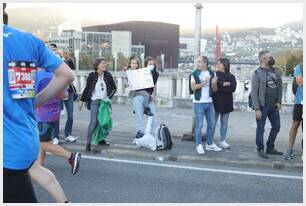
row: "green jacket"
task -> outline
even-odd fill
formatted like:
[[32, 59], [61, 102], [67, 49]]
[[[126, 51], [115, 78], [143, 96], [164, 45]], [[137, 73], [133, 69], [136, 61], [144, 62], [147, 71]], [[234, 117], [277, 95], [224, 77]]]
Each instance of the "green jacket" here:
[[[200, 84], [201, 82], [201, 81], [199, 77], [199, 76], [201, 72], [201, 70], [197, 69], [195, 69], [192, 73], [192, 75], [196, 83], [196, 84]], [[209, 95], [212, 96], [212, 94], [211, 81], [214, 76], [214, 72], [211, 69], [211, 67], [208, 67], [208, 70], [211, 76], [211, 77], [209, 81]], [[195, 100], [199, 101], [201, 98], [201, 91], [202, 89], [201, 88], [194, 91], [194, 96]]]
[[93, 144], [97, 145], [100, 141], [104, 140], [112, 129], [111, 107], [111, 100], [108, 98], [104, 100], [101, 100], [100, 107], [99, 106], [98, 121], [99, 123], [94, 132], [92, 140], [92, 144]]

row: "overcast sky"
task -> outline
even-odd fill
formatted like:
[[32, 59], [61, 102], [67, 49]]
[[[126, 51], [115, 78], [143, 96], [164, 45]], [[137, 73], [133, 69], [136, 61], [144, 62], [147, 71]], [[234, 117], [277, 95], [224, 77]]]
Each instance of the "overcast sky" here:
[[[9, 3], [7, 9], [18, 8], [22, 7], [47, 6], [54, 9], [59, 9], [64, 11], [72, 17], [79, 17], [81, 20], [85, 18], [96, 19], [103, 19], [107, 22], [111, 23], [134, 20], [157, 21], [178, 24], [183, 28], [194, 28], [195, 8], [193, 3], [72, 3]], [[218, 24], [219, 27], [230, 28], [270, 27], [276, 27], [289, 22], [303, 19], [303, 3], [203, 3], [202, 16], [202, 26], [211, 28]]]

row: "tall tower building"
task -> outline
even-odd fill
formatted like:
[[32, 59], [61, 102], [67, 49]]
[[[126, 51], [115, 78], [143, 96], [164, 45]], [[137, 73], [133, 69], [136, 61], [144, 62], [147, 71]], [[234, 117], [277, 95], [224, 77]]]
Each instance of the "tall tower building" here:
[[215, 57], [215, 61], [217, 61], [220, 57], [221, 59], [221, 52], [220, 39], [220, 35], [218, 29], [218, 24], [216, 27], [216, 42]]

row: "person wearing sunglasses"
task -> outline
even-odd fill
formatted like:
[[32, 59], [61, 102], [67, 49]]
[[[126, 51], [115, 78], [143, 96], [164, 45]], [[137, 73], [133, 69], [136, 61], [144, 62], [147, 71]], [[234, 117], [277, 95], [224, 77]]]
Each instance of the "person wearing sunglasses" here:
[[[111, 73], [106, 70], [107, 62], [105, 58], [99, 58], [94, 62], [93, 66], [95, 71], [90, 73], [87, 79], [87, 83], [85, 88], [82, 94], [79, 105], [79, 111], [81, 111], [84, 101], [86, 108], [90, 110], [90, 122], [88, 127], [87, 136], [87, 140], [86, 151], [91, 151], [91, 144], [94, 132], [99, 122], [98, 121], [99, 109], [101, 101], [107, 98], [111, 99], [115, 93], [117, 88], [113, 77]], [[99, 144], [106, 145], [110, 145], [103, 139]]]

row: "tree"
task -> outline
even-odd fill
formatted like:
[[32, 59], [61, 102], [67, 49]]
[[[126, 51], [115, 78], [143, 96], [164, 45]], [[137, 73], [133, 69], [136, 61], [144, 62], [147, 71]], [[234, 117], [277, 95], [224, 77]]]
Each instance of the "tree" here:
[[104, 57], [107, 61], [108, 63], [106, 69], [109, 71], [114, 71], [114, 66], [113, 57], [111, 53], [109, 52], [110, 53], [106, 53]]
[[282, 68], [283, 72], [286, 76], [293, 76], [293, 68], [294, 68], [296, 64], [303, 62], [303, 50], [296, 50], [290, 49], [292, 50], [285, 50], [281, 51], [276, 54], [276, 65], [281, 68]]
[[128, 59], [123, 55], [124, 54], [120, 52], [118, 53], [117, 54], [117, 67], [119, 71], [121, 70], [128, 65]]
[[162, 59], [161, 61], [161, 56], [158, 56], [155, 58], [156, 66], [158, 69], [158, 70], [161, 69]]
[[98, 53], [88, 54], [84, 53], [86, 52], [80, 52], [80, 66], [79, 64], [80, 70], [92, 70], [93, 68], [93, 63], [94, 63], [96, 59], [104, 57], [108, 63], [106, 67], [106, 68], [108, 71], [112, 71], [114, 70], [113, 65], [113, 57], [111, 53], [104, 54], [106, 55], [104, 56], [99, 56], [99, 54]]
[[98, 58], [98, 55], [87, 55], [86, 53], [82, 52], [80, 54], [80, 66], [79, 64], [80, 70], [91, 70], [93, 69], [93, 65], [94, 61]]

